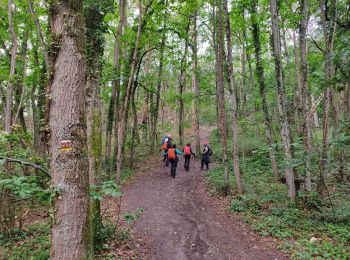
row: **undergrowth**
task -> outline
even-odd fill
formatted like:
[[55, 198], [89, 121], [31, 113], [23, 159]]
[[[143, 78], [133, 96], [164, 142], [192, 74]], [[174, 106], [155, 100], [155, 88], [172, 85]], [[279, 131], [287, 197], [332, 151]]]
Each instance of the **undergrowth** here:
[[[253, 148], [261, 140], [257, 137], [253, 140], [240, 139], [248, 149], [240, 152], [240, 166], [245, 192], [242, 196], [235, 194], [235, 183], [232, 162], [230, 162], [231, 171], [230, 186], [233, 191], [229, 211], [241, 215], [243, 220], [256, 232], [263, 236], [274, 237], [281, 241], [279, 248], [289, 254], [294, 259], [347, 259], [350, 255], [350, 202], [339, 185], [335, 185], [330, 200], [321, 200], [316, 192], [310, 193], [299, 192], [296, 202], [292, 204], [287, 195], [287, 189], [286, 185], [276, 181], [273, 176], [267, 151], [255, 152]], [[210, 193], [216, 195], [225, 195], [226, 185], [224, 179], [224, 167], [220, 166], [207, 172], [206, 177]], [[220, 160], [221, 153], [220, 146], [217, 141], [217, 133], [215, 130], [210, 139], [212, 148], [217, 159]]]

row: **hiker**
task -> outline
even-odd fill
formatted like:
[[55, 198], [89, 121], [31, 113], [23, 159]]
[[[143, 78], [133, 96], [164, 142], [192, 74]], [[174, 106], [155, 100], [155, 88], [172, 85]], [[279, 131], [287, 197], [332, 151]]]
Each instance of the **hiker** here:
[[212, 151], [210, 147], [208, 145], [208, 141], [204, 141], [204, 148], [202, 154], [201, 152], [202, 156], [201, 165], [201, 169], [203, 169], [205, 163], [207, 170], [209, 169], [210, 157], [212, 155]]
[[191, 146], [188, 142], [184, 148], [183, 153], [184, 151], [184, 156], [185, 160], [184, 167], [186, 171], [189, 171], [191, 155], [195, 156], [195, 155], [192, 151]]
[[164, 137], [161, 144], [162, 144], [162, 148], [163, 152], [162, 151], [163, 157], [163, 161], [166, 162], [165, 166], [169, 166], [169, 161], [167, 157], [167, 153], [168, 149], [172, 146], [172, 140], [171, 135], [168, 135]]
[[179, 150], [176, 148], [176, 144], [174, 144], [168, 149], [167, 153], [167, 157], [171, 165], [171, 175], [174, 179], [176, 175], [176, 171], [178, 160], [179, 160], [178, 155], [183, 155], [183, 153]]

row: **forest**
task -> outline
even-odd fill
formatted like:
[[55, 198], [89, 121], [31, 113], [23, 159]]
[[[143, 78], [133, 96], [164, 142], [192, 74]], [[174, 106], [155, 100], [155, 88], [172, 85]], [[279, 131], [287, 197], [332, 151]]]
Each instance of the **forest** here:
[[[350, 259], [350, 0], [52, 0], [0, 0], [0, 259]], [[188, 171], [184, 171], [182, 155], [178, 157], [177, 175], [169, 178], [170, 167], [163, 166], [161, 140], [166, 136], [171, 138], [179, 150], [185, 151], [185, 144], [192, 144], [193, 157]], [[200, 169], [207, 143], [212, 153], [209, 170]]]

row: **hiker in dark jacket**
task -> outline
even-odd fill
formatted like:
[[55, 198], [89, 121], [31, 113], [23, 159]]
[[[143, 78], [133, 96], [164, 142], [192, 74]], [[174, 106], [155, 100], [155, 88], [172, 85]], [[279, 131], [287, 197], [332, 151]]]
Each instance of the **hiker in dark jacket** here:
[[176, 175], [176, 171], [178, 160], [178, 155], [183, 155], [183, 153], [179, 150], [176, 148], [176, 144], [174, 144], [168, 149], [167, 153], [167, 157], [171, 165], [171, 175], [174, 179]]
[[163, 158], [164, 163], [165, 161], [165, 166], [169, 166], [169, 161], [167, 156], [167, 152], [168, 150], [172, 145], [172, 139], [170, 135], [169, 135], [165, 137], [164, 138], [162, 141], [162, 147], [163, 153], [162, 151]]
[[195, 155], [192, 150], [191, 147], [191, 146], [188, 142], [184, 148], [183, 153], [184, 151], [184, 156], [185, 160], [184, 167], [186, 171], [189, 171], [191, 155], [195, 156]]
[[212, 155], [212, 151], [208, 145], [208, 141], [205, 141], [204, 144], [204, 148], [202, 154], [201, 152], [202, 156], [201, 165], [201, 169], [203, 169], [205, 163], [207, 170], [209, 169], [210, 157]]

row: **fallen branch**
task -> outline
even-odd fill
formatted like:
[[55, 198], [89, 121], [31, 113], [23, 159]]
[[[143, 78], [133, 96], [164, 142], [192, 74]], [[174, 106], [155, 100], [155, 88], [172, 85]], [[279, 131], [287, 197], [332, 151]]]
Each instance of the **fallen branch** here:
[[12, 158], [2, 157], [0, 155], [0, 160], [5, 160], [7, 162], [12, 162], [17, 163], [37, 169], [43, 172], [46, 176], [51, 177], [48, 171], [42, 167], [38, 165], [28, 162], [17, 159]]

